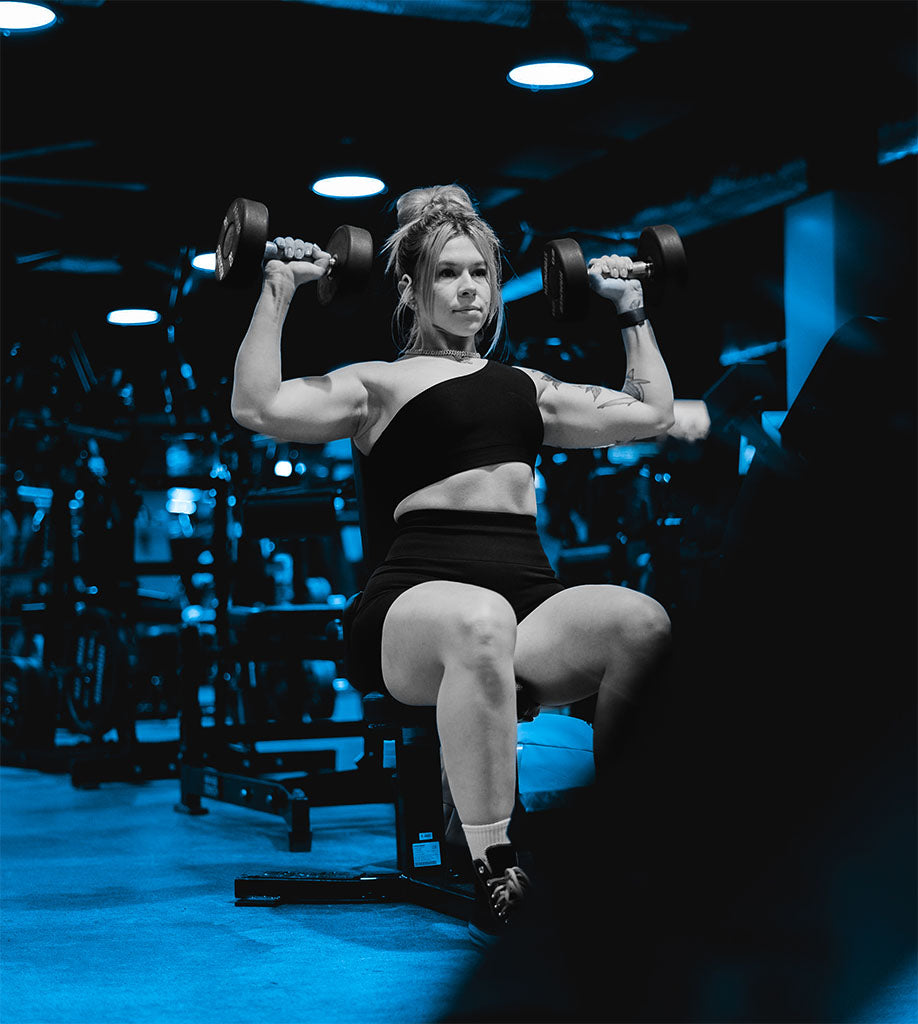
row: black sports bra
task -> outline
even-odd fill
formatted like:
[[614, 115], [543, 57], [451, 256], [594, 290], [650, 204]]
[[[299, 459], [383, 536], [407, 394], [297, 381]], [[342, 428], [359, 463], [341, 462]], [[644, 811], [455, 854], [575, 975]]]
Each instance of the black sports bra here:
[[483, 369], [434, 384], [401, 406], [375, 443], [369, 455], [358, 455], [358, 480], [372, 520], [380, 524], [387, 515], [390, 523], [395, 509], [405, 497], [433, 483], [476, 467], [519, 461], [533, 468], [545, 434], [534, 381], [524, 372], [502, 363], [488, 361]]

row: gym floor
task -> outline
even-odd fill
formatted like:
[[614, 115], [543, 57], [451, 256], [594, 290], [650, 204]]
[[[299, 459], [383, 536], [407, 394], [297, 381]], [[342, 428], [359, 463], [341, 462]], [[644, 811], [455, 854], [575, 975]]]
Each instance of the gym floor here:
[[[667, 933], [679, 914], [659, 914], [639, 879], [629, 880], [612, 908], [601, 900], [616, 865], [565, 862], [563, 891], [573, 893], [589, 924], [593, 962], [576, 962], [584, 946], [583, 917], [575, 917], [576, 933], [547, 934], [538, 928], [517, 948], [505, 945], [484, 959], [472, 950], [464, 922], [407, 905], [236, 907], [233, 880], [241, 874], [281, 870], [394, 870], [396, 857], [393, 808], [377, 805], [312, 809], [313, 847], [310, 853], [289, 853], [283, 820], [210, 800], [202, 818], [175, 813], [177, 780], [103, 784], [96, 790], [74, 790], [68, 775], [0, 767], [2, 850], [2, 976], [0, 1019], [5, 1024], [192, 1024], [245, 1024], [498, 1021], [651, 1020], [671, 1022], [766, 1019], [740, 1011], [744, 990], [757, 999], [758, 979], [769, 978], [764, 1005], [806, 1004], [812, 966], [805, 904], [785, 958], [774, 959], [767, 926], [753, 903], [750, 917], [717, 953], [686, 947], [685, 936]], [[918, 976], [911, 956], [843, 1017], [775, 1014], [767, 1019], [854, 1024], [913, 1024], [918, 1018]], [[592, 997], [608, 1010], [644, 972], [665, 1007], [671, 997], [683, 1012], [597, 1015]], [[336, 740], [338, 768], [348, 767], [359, 754], [359, 739]], [[140, 739], [165, 739], [173, 724], [141, 723]], [[635, 931], [632, 902], [650, 923]], [[576, 992], [586, 992], [590, 1012], [578, 1012]], [[518, 1006], [540, 1006], [540, 1012], [519, 1016]], [[689, 975], [695, 992], [683, 1003]], [[759, 913], [754, 938], [745, 931]], [[609, 965], [597, 982], [596, 963]], [[837, 977], [830, 989], [845, 988]], [[639, 982], [638, 997], [649, 995]]]
[[[283, 819], [208, 800], [206, 817], [175, 814], [178, 780], [102, 784], [97, 790], [74, 790], [68, 776], [2, 767], [2, 980], [0, 1014], [3, 1024], [46, 1024], [176, 1022], [202, 1024], [254, 1024], [258, 1022], [427, 1022], [444, 1016], [453, 994], [477, 960], [464, 923], [421, 908], [404, 905], [236, 907], [232, 893], [236, 876], [263, 871], [396, 869], [393, 807], [374, 805], [312, 810], [313, 846], [310, 853], [289, 853]], [[338, 740], [338, 767], [352, 766], [355, 740]]]

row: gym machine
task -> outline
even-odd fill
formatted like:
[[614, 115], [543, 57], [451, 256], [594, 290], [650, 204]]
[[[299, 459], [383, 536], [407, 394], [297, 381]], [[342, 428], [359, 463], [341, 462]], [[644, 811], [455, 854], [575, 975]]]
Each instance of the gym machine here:
[[[344, 675], [342, 630], [343, 602], [284, 603], [267, 605], [228, 604], [216, 672], [216, 688], [212, 722], [205, 723], [197, 693], [200, 679], [206, 677], [206, 655], [199, 637], [189, 633], [182, 661], [187, 680], [182, 687], [180, 797], [175, 810], [194, 815], [207, 813], [201, 799], [231, 803], [284, 818], [290, 851], [307, 851], [311, 848], [310, 808], [314, 806], [393, 802], [390, 774], [381, 771], [382, 748], [367, 750], [354, 769], [337, 770], [335, 749], [305, 749], [303, 742], [367, 737], [366, 722], [330, 720], [334, 704], [333, 679]], [[327, 538], [333, 543], [351, 517], [341, 488], [292, 487], [252, 489], [241, 501], [242, 539], [269, 538], [280, 543]], [[289, 749], [259, 752], [258, 743], [286, 743]]]
[[[133, 528], [139, 503], [131, 467], [136, 465], [137, 432], [56, 421], [45, 414], [35, 417], [20, 414], [8, 430], [20, 460], [35, 467], [37, 479], [49, 479], [45, 460], [56, 465], [53, 486], [20, 486], [18, 511], [23, 533], [42, 543], [41, 552], [20, 551], [5, 572], [3, 600], [4, 648], [2, 746], [3, 763], [70, 774], [74, 786], [91, 789], [103, 781], [136, 781], [142, 778], [165, 778], [176, 773], [178, 741], [139, 742], [137, 717], [165, 717], [175, 712], [174, 649], [181, 611], [146, 593], [138, 582]], [[38, 503], [30, 524], [24, 508], [28, 499]]]

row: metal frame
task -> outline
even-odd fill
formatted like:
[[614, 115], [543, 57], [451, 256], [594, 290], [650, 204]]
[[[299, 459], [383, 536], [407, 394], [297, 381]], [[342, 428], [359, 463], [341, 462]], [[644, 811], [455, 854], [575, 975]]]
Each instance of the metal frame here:
[[473, 886], [459, 877], [448, 865], [439, 746], [434, 708], [404, 708], [381, 694], [371, 694], [363, 701], [369, 736], [395, 739], [395, 768], [391, 774], [396, 819], [397, 871], [389, 873], [348, 875], [336, 872], [271, 872], [238, 876], [235, 883], [236, 906], [271, 906], [283, 903], [311, 904], [409, 902], [461, 919], [467, 919], [474, 899]]

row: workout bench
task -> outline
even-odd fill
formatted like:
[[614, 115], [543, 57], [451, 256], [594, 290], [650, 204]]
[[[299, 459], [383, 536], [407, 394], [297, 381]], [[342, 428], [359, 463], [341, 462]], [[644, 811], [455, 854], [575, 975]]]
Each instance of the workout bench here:
[[391, 779], [397, 847], [397, 871], [383, 874], [360, 874], [301, 872], [271, 872], [241, 876], [234, 881], [237, 906], [267, 906], [285, 903], [311, 904], [401, 902], [412, 903], [462, 919], [467, 918], [473, 898], [473, 889], [448, 864], [439, 746], [434, 709], [405, 707], [382, 693], [370, 693], [363, 698], [364, 720], [367, 731], [367, 757], [383, 760], [384, 740], [394, 740], [395, 768], [379, 767]]

